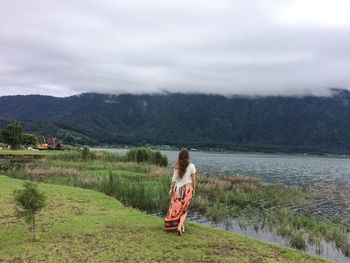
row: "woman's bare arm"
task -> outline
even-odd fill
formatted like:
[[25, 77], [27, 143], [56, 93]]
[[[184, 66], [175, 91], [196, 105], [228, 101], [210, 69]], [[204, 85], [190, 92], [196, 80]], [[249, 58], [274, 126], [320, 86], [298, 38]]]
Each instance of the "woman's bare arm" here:
[[170, 195], [172, 195], [173, 190], [174, 186], [174, 184], [176, 183], [172, 182], [170, 187], [169, 194]]
[[174, 168], [172, 180], [169, 191], [169, 195], [172, 195], [172, 191], [173, 193], [176, 177], [176, 171], [178, 168], [178, 163], [175, 163]]
[[193, 173], [192, 176], [192, 181], [193, 195], [195, 194], [196, 182], [196, 173]]

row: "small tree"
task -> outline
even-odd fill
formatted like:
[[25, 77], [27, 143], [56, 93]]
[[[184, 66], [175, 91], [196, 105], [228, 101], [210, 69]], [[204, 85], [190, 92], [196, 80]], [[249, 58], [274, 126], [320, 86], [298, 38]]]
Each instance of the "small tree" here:
[[28, 146], [30, 145], [35, 146], [38, 142], [38, 140], [36, 136], [32, 134], [24, 134], [22, 135], [22, 139], [21, 141], [23, 145]]
[[45, 205], [46, 196], [37, 189], [37, 185], [31, 182], [25, 182], [23, 185], [24, 189], [18, 189], [14, 191], [14, 198], [16, 205], [15, 211], [18, 218], [24, 218], [25, 222], [31, 225], [33, 241], [36, 241], [35, 230], [36, 232], [36, 215]]
[[12, 149], [15, 149], [19, 147], [21, 143], [22, 137], [22, 130], [21, 125], [17, 122], [13, 122], [10, 124], [5, 128], [1, 130], [1, 133], [5, 142], [6, 143], [10, 145], [11, 145]]

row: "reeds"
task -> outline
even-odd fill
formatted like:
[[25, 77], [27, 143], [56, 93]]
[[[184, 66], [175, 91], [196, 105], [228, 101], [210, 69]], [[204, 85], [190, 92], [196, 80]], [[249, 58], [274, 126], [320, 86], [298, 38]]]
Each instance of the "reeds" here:
[[129, 162], [146, 163], [158, 166], [166, 167], [168, 164], [168, 160], [166, 156], [161, 154], [160, 151], [156, 151], [146, 148], [135, 148], [131, 149], [123, 156], [115, 152], [99, 151], [91, 151], [86, 145], [82, 149], [70, 150], [48, 155], [48, 158], [52, 160], [77, 161], [79, 160], [86, 161], [98, 160], [102, 161], [111, 162], [122, 162], [120, 161]]
[[124, 158], [120, 155], [118, 153], [114, 153], [105, 151], [90, 151], [90, 149], [86, 146], [85, 146], [81, 149], [63, 151], [48, 155], [46, 158], [52, 160], [73, 161], [88, 161], [97, 160], [109, 162], [117, 162], [124, 161], [125, 158]]
[[104, 179], [99, 188], [100, 191], [106, 194], [114, 197], [119, 200], [126, 205], [134, 207], [149, 212], [161, 212], [165, 213], [168, 209], [169, 201], [168, 192], [169, 182], [168, 178], [163, 177], [156, 180], [151, 181], [144, 178], [136, 177], [126, 177], [122, 176], [117, 173], [110, 172], [108, 177]]
[[[332, 243], [346, 255], [349, 255], [349, 245], [348, 234], [350, 227], [347, 223], [342, 220], [338, 220], [330, 221], [322, 217], [306, 213], [307, 208], [310, 204], [310, 200], [307, 195], [299, 190], [284, 187], [274, 186], [264, 186], [257, 178], [251, 178], [239, 175], [230, 177], [214, 177], [208, 176], [200, 177], [197, 189], [197, 196], [193, 203], [193, 209], [214, 223], [222, 222], [228, 224], [230, 220], [237, 218], [239, 226], [243, 229], [251, 228], [258, 232], [264, 229], [274, 233], [282, 237], [287, 240], [290, 246], [299, 249], [304, 249], [308, 246], [314, 246], [319, 254], [322, 250], [322, 240]], [[306, 208], [296, 212], [291, 207], [295, 207]]]
[[[346, 255], [350, 255], [350, 246], [348, 238], [350, 227], [343, 219], [328, 220], [322, 217], [308, 213], [306, 208], [299, 211], [294, 210], [293, 207], [306, 207], [310, 202], [309, 196], [298, 190], [283, 187], [263, 185], [259, 179], [238, 175], [227, 177], [204, 176], [198, 175], [198, 182], [195, 196], [192, 202], [191, 211], [195, 211], [215, 223], [228, 223], [236, 219], [242, 228], [251, 228], [256, 231], [267, 230], [279, 235], [289, 242], [290, 246], [302, 249], [312, 244], [318, 251], [322, 251], [322, 241], [331, 242]], [[13, 177], [53, 183], [72, 185], [97, 190], [114, 197], [124, 204], [147, 212], [164, 214], [168, 211], [169, 201], [168, 191], [171, 177], [170, 172], [166, 168], [145, 163], [128, 162], [117, 154], [103, 153], [98, 152], [90, 162], [81, 160], [80, 152], [63, 152], [58, 155], [49, 155], [46, 160], [36, 160], [33, 164], [29, 163], [13, 167], [7, 162], [0, 165]]]
[[125, 158], [118, 153], [116, 152], [100, 151], [98, 152], [94, 152], [95, 154], [95, 160], [97, 160], [109, 162], [119, 162], [124, 161]]
[[329, 197], [327, 201], [340, 203], [340, 204], [344, 210], [345, 209], [349, 207], [350, 203], [350, 192], [348, 191], [349, 185], [345, 186], [339, 186], [335, 184], [331, 184], [321, 183], [319, 182], [307, 188], [306, 190], [310, 196], [311, 196], [315, 199], [325, 196]]
[[58, 153], [48, 155], [46, 158], [51, 160], [55, 160], [72, 161], [77, 161], [81, 160], [81, 155], [80, 151], [76, 150], [70, 150], [68, 151], [62, 151]]

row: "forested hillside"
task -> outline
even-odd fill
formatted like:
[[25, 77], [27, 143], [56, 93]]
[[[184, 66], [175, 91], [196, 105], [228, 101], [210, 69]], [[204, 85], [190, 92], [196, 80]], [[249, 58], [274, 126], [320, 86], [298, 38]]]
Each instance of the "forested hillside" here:
[[9, 120], [20, 120], [26, 130], [47, 136], [56, 135], [67, 143], [94, 144], [166, 144], [178, 146], [199, 147], [217, 147], [235, 150], [251, 150], [262, 151], [350, 153], [350, 92], [343, 90], [333, 90], [333, 96], [329, 97], [308, 96], [304, 97], [227, 97], [215, 95], [193, 94], [120, 95], [84, 94], [63, 98], [37, 95], [0, 97], [0, 127], [4, 127]]

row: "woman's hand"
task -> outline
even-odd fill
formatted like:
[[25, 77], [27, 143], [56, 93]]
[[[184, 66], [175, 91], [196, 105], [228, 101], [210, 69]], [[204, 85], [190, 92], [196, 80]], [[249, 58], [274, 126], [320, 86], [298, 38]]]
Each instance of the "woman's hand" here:
[[173, 193], [171, 188], [169, 191], [169, 196], [172, 196], [172, 192]]

